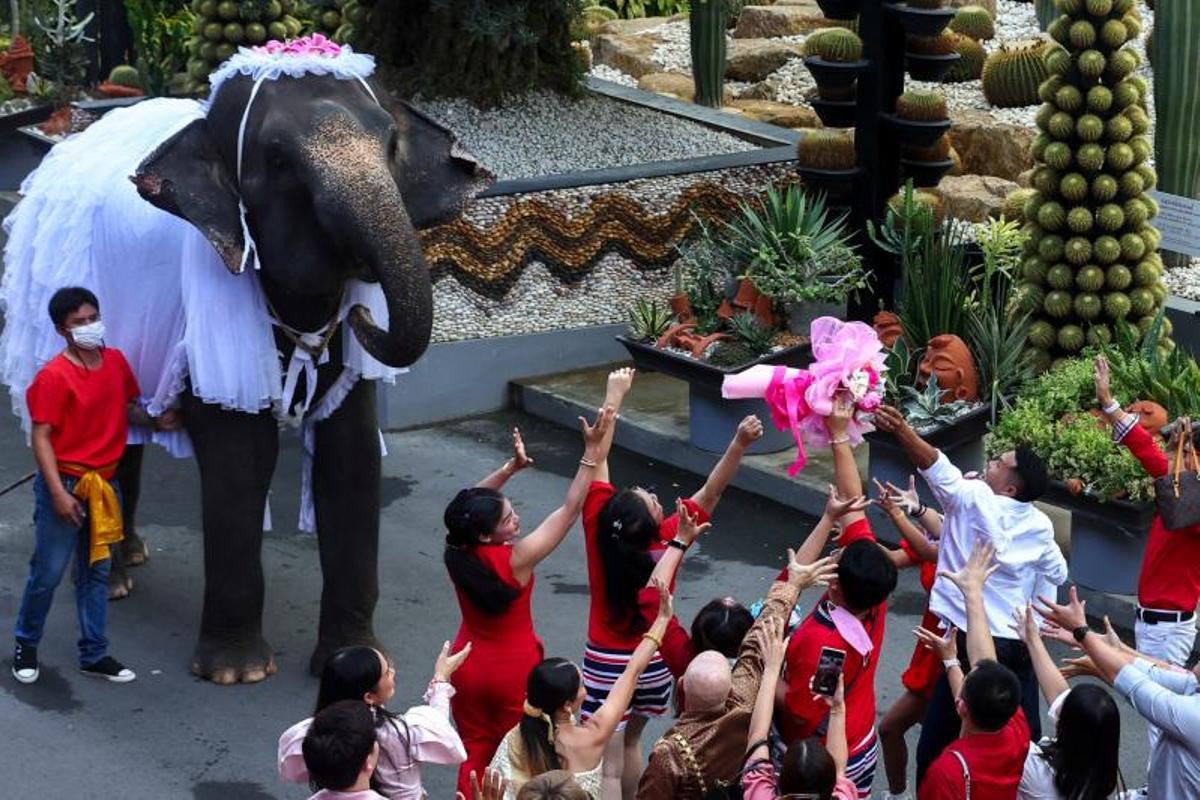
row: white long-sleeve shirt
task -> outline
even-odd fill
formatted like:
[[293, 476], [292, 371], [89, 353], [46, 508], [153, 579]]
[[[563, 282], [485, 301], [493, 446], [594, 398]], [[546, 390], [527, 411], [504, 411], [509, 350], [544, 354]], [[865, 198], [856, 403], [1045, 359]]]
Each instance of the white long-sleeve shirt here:
[[[988, 579], [984, 587], [984, 602], [992, 637], [1010, 639], [1018, 638], [1011, 626], [1013, 609], [1024, 606], [1051, 587], [1063, 584], [1068, 576], [1067, 564], [1054, 538], [1053, 528], [1049, 518], [1032, 504], [996, 494], [982, 479], [968, 478], [940, 451], [936, 462], [921, 473], [944, 511], [938, 561], [938, 571], [956, 572], [966, 565], [976, 540], [989, 541], [995, 548], [999, 568]], [[947, 578], [937, 577], [931, 591], [930, 608], [935, 615], [964, 631], [966, 624], [965, 601], [959, 589]]]
[[1151, 800], [1171, 800], [1200, 797], [1200, 696], [1197, 692], [1197, 679], [1194, 672], [1162, 669], [1143, 659], [1138, 659], [1120, 669], [1113, 687], [1129, 700], [1141, 716], [1162, 730], [1151, 752], [1147, 780], [1147, 797]]

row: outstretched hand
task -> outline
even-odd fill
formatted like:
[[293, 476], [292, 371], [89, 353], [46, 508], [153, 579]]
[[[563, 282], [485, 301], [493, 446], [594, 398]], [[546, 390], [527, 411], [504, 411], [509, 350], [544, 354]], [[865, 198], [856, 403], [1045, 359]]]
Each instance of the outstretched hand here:
[[682, 499], [676, 498], [676, 510], [678, 517], [678, 524], [675, 537], [683, 543], [690, 546], [697, 538], [707, 532], [711, 527], [711, 523], [707, 522], [697, 525], [698, 514], [692, 514]]
[[1036, 615], [1033, 612], [1032, 604], [1016, 606], [1013, 610], [1013, 622], [1009, 625], [1016, 633], [1019, 639], [1028, 647], [1031, 642], [1041, 639]]
[[1064, 659], [1059, 669], [1060, 674], [1067, 679], [1078, 677], [1092, 677], [1101, 678], [1103, 677], [1093, 661], [1089, 656], [1084, 655], [1077, 657]]
[[787, 551], [789, 581], [794, 584], [802, 591], [813, 586], [827, 586], [837, 570], [837, 561], [831, 555], [808, 564], [800, 564], [796, 552], [790, 548]]
[[652, 580], [651, 585], [656, 589], [659, 599], [659, 606], [656, 621], [664, 623], [670, 620], [673, 615], [673, 599], [668, 586], [664, 583], [658, 580]]
[[518, 427], [514, 427], [512, 431], [512, 448], [513, 454], [511, 462], [513, 472], [517, 472], [530, 466], [534, 463], [532, 458], [527, 455], [526, 448], [520, 431]]
[[1068, 602], [1064, 604], [1059, 604], [1039, 595], [1038, 600], [1041, 606], [1036, 608], [1037, 612], [1047, 621], [1068, 632], [1087, 626], [1085, 609], [1087, 601], [1081, 601], [1078, 597], [1076, 586], [1072, 586], [1069, 590]]
[[976, 539], [970, 556], [966, 564], [957, 572], [939, 571], [938, 575], [945, 578], [955, 584], [965, 597], [980, 596], [986, 579], [999, 568], [999, 563], [994, 563], [995, 548], [991, 543], [980, 539]]
[[748, 447], [763, 436], [764, 428], [762, 421], [755, 415], [751, 414], [742, 419], [736, 430], [735, 437], [736, 443], [743, 448]]
[[615, 370], [609, 373], [607, 380], [606, 393], [606, 403], [619, 403], [630, 390], [636, 373], [636, 369], [627, 367]]
[[874, 424], [879, 430], [896, 435], [908, 429], [909, 425], [898, 409], [888, 405], [882, 405], [875, 411]]
[[852, 399], [847, 391], [839, 389], [833, 397], [831, 413], [825, 417], [825, 425], [832, 439], [838, 440], [844, 437], [855, 412], [855, 407]]
[[829, 484], [828, 495], [824, 514], [831, 520], [837, 520], [849, 513], [865, 511], [873, 503], [865, 496], [842, 498], [839, 494], [835, 485]]
[[1101, 409], [1108, 407], [1113, 399], [1111, 388], [1111, 373], [1109, 364], [1103, 355], [1097, 355], [1094, 361], [1094, 378], [1096, 397]]
[[914, 635], [923, 645], [934, 652], [940, 660], [945, 661], [957, 659], [957, 628], [951, 625], [944, 636], [923, 627], [919, 627], [913, 630]]
[[786, 626], [783, 620], [772, 617], [764, 621], [761, 633], [765, 665], [764, 674], [778, 674], [785, 660], [787, 648]]
[[589, 424], [585, 417], [578, 417], [585, 444], [585, 450], [594, 451], [600, 446], [608, 432], [614, 424], [617, 415], [615, 409], [612, 405], [606, 405], [598, 410], [595, 423]]
[[454, 654], [450, 654], [451, 642], [445, 641], [436, 660], [434, 670], [434, 679], [440, 681], [449, 681], [450, 677], [459, 669], [471, 653], [472, 643], [468, 642], [461, 650]]
[[[484, 778], [481, 785], [476, 771], [472, 770], [469, 777], [472, 795], [471, 800], [504, 800], [508, 787], [508, 782], [499, 771], [489, 768], [484, 771]], [[466, 800], [468, 799], [460, 791], [456, 795], [456, 800]]]

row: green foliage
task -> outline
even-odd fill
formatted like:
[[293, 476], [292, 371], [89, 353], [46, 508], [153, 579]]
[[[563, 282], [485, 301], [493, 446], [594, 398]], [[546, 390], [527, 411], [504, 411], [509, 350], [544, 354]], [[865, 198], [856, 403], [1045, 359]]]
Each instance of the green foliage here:
[[868, 276], [860, 258], [849, 243], [845, 214], [830, 220], [824, 197], [810, 197], [794, 184], [781, 191], [771, 186], [762, 202], [742, 202], [738, 213], [724, 229], [723, 235], [728, 252], [745, 271], [741, 277], [751, 280], [759, 291], [783, 303], [807, 301], [838, 302], [868, 285]]
[[52, 0], [45, 6], [46, 12], [44, 16], [35, 16], [34, 22], [36, 30], [32, 42], [35, 53], [35, 63], [39, 76], [53, 84], [55, 102], [59, 104], [65, 103], [77, 92], [85, 77], [88, 62], [85, 45], [93, 41], [84, 31], [94, 17], [94, 13], [89, 13], [82, 19], [77, 18], [74, 0]]
[[703, 334], [711, 333], [720, 327], [721, 321], [717, 313], [725, 294], [725, 288], [733, 279], [737, 271], [737, 265], [724, 244], [718, 226], [693, 213], [695, 234], [676, 249], [680, 257], [675, 264], [678, 285], [684, 285], [696, 322], [696, 331]]
[[629, 19], [660, 16], [670, 16], [681, 13], [686, 13], [690, 10], [688, 0], [603, 0], [603, 5], [613, 9], [622, 18]]
[[917, 373], [916, 363], [913, 350], [905, 338], [901, 336], [895, 340], [891, 348], [886, 351], [885, 362], [887, 369], [885, 376], [885, 398], [891, 405], [899, 405], [905, 388], [915, 386]]
[[2, 74], [0, 77], [0, 103], [6, 102], [12, 99], [15, 94], [11, 86]]
[[730, 332], [734, 337], [757, 355], [764, 354], [770, 350], [775, 332], [771, 327], [762, 323], [753, 313], [743, 312], [733, 316], [728, 323]]
[[656, 301], [638, 298], [629, 313], [629, 333], [631, 337], [639, 341], [655, 341], [664, 334], [674, 321], [673, 316], [669, 308], [662, 307]]
[[736, 340], [732, 341], [723, 341], [718, 343], [712, 352], [708, 360], [713, 365], [721, 368], [728, 369], [744, 365], [754, 361], [762, 355], [742, 341]]
[[140, 76], [139, 86], [148, 96], [161, 96], [167, 94], [172, 75], [184, 69], [187, 59], [187, 41], [195, 26], [195, 17], [182, 0], [124, 0], [126, 15], [132, 34], [137, 69]]
[[903, 398], [902, 409], [904, 416], [914, 429], [920, 432], [950, 424], [961, 415], [973, 409], [976, 405], [961, 399], [943, 403], [943, 391], [938, 385], [936, 374], [931, 374], [923, 388], [908, 386], [900, 386], [900, 393]]
[[1158, 344], [1165, 336], [1165, 310], [1158, 313], [1143, 337], [1138, 329], [1122, 320], [1116, 323], [1114, 341], [1102, 349], [1109, 361], [1114, 379], [1126, 388], [1129, 400], [1151, 400], [1163, 406], [1171, 417], [1188, 416], [1200, 418], [1200, 364], [1181, 347], [1175, 347], [1165, 354]]

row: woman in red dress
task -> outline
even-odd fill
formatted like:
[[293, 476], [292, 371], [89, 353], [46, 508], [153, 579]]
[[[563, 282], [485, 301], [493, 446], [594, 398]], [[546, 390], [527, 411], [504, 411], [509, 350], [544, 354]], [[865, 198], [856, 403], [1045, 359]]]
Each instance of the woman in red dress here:
[[474, 487], [460, 491], [443, 514], [447, 530], [444, 560], [461, 607], [462, 623], [453, 647], [454, 653], [471, 643], [473, 657], [453, 675], [452, 712], [468, 756], [459, 771], [458, 791], [471, 797], [470, 776], [474, 770], [481, 778], [502, 738], [521, 720], [526, 682], [529, 672], [543, 657], [543, 644], [534, 629], [530, 607], [535, 567], [562, 542], [582, 510], [586, 491], [598, 464], [606, 460], [616, 411], [604, 407], [593, 426], [580, 418], [585, 450], [564, 502], [528, 535], [520, 539], [520, 520], [510, 503], [499, 490], [511, 476], [530, 464], [518, 430], [513, 431], [514, 457]]

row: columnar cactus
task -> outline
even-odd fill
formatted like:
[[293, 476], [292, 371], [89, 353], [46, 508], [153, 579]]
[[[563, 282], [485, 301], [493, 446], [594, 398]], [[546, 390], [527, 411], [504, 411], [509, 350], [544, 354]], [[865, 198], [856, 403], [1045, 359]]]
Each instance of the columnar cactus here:
[[719, 109], [722, 104], [723, 84], [727, 53], [726, 34], [726, 6], [724, 0], [693, 0], [690, 9], [690, 44], [695, 90], [695, 103]]
[[1035, 167], [1031, 180], [1034, 191], [1027, 196], [1021, 209], [1030, 238], [1026, 249], [1019, 295], [1038, 320], [1029, 338], [1043, 367], [1056, 355], [1076, 354], [1086, 343], [1108, 342], [1118, 319], [1146, 327], [1165, 301], [1158, 232], [1150, 223], [1158, 207], [1147, 191], [1155, 186], [1156, 174], [1147, 163], [1150, 156], [1145, 81], [1132, 75], [1140, 60], [1127, 43], [1133, 38], [1123, 17], [1136, 14], [1132, 0], [1057, 0], [1061, 15], [1049, 25], [1050, 35], [1064, 47], [1051, 50], [1045, 61], [1050, 74], [1037, 90], [1044, 103], [1035, 117], [1041, 132], [1032, 146]]
[[[1195, 2], [1166, 2], [1156, 11], [1153, 31], [1147, 41], [1147, 53], [1157, 63], [1168, 67], [1155, 72], [1156, 125], [1155, 130], [1155, 162], [1159, 177], [1159, 188], [1165, 192], [1192, 198], [1200, 198], [1200, 81], [1196, 77], [1195, 70], [1200, 61], [1200, 9]], [[1186, 260], [1182, 255], [1166, 254], [1169, 263]]]

